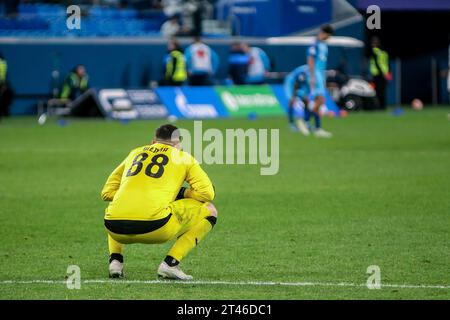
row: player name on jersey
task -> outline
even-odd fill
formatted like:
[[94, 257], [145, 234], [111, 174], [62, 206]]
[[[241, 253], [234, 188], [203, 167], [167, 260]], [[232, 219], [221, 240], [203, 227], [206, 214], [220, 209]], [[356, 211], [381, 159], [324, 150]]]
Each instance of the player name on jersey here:
[[153, 146], [148, 146], [150, 147], [145, 147], [144, 146], [143, 151], [148, 151], [153, 153], [162, 152], [166, 152], [170, 149], [167, 147], [160, 147], [160, 148]]

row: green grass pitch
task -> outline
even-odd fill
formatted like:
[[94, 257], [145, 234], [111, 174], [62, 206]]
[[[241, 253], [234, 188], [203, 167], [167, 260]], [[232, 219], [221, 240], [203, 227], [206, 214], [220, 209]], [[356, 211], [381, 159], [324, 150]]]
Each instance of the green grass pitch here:
[[[150, 142], [154, 129], [164, 121], [139, 121], [126, 123], [98, 120], [70, 120], [63, 128], [53, 120], [40, 127], [34, 118], [14, 118], [0, 121], [0, 299], [450, 299], [450, 133], [449, 108], [429, 108], [420, 112], [408, 111], [397, 117], [388, 112], [352, 114], [345, 119], [324, 119], [324, 126], [335, 134], [329, 141], [303, 137], [289, 130], [284, 118], [203, 121], [203, 128], [280, 128], [280, 170], [276, 176], [261, 176], [256, 165], [215, 165], [205, 166], [216, 187], [217, 194], [215, 203], [219, 210], [219, 218], [215, 229], [181, 264], [200, 283], [144, 283], [156, 279], [156, 269], [172, 243], [160, 245], [132, 245], [125, 248], [126, 280], [109, 281], [107, 277], [107, 246], [103, 221], [105, 203], [100, 200], [100, 191], [108, 175], [132, 148]], [[68, 265], [79, 265], [83, 283], [80, 290], [68, 290], [64, 281]], [[370, 290], [364, 286], [369, 276], [366, 271], [371, 264], [381, 268], [381, 290]], [[192, 128], [192, 121], [178, 121], [180, 127]], [[400, 287], [405, 284], [418, 287]]]

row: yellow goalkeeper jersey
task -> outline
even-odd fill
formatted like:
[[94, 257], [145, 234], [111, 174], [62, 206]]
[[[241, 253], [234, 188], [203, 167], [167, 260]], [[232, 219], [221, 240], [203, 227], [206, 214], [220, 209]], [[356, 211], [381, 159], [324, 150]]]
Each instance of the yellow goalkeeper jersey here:
[[190, 186], [184, 193], [184, 197], [195, 199], [202, 202], [211, 201], [214, 197], [214, 188], [209, 178], [197, 162], [191, 155], [172, 146], [160, 143], [144, 146], [132, 150], [122, 163], [114, 170], [108, 178], [101, 193], [102, 200], [111, 201], [105, 212], [105, 219], [110, 220], [157, 220], [165, 217], [169, 212], [168, 206], [176, 197], [185, 180]]

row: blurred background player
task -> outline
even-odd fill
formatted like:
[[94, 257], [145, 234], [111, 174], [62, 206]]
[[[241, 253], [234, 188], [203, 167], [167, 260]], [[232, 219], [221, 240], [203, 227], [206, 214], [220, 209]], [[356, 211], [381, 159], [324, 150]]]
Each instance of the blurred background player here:
[[89, 78], [85, 68], [83, 65], [76, 65], [66, 78], [64, 82], [61, 90], [60, 99], [69, 100], [73, 101], [74, 100], [86, 91], [88, 90], [88, 80]]
[[229, 67], [229, 75], [232, 82], [236, 85], [244, 84], [246, 83], [249, 64], [250, 62], [250, 57], [245, 50], [244, 46], [239, 42], [234, 42], [231, 47], [231, 51], [230, 52], [228, 61]]
[[188, 73], [189, 85], [194, 86], [204, 86], [211, 85], [211, 78], [217, 70], [218, 66], [218, 56], [209, 46], [202, 42], [200, 37], [195, 37], [194, 42], [185, 50], [185, 54], [187, 69]]
[[289, 97], [288, 112], [288, 119], [290, 127], [292, 130], [296, 131], [300, 130], [303, 135], [308, 136], [310, 132], [307, 127], [303, 121], [298, 121], [298, 124], [296, 123], [295, 118], [295, 104], [299, 98], [303, 104], [305, 108], [308, 104], [308, 98], [310, 91], [308, 79], [309, 67], [306, 65], [302, 65], [295, 69], [285, 77], [284, 84], [284, 89], [287, 97]]
[[[323, 25], [318, 34], [315, 43], [309, 47], [307, 55], [307, 64], [309, 68], [309, 85], [311, 90], [308, 105], [305, 106], [304, 119], [308, 130], [312, 130], [309, 121], [312, 115], [315, 121], [315, 125], [314, 136], [328, 138], [332, 136], [332, 134], [326, 131], [321, 128], [321, 121], [319, 111], [320, 107], [325, 103], [326, 77], [326, 72], [328, 53], [328, 46], [326, 42], [333, 33], [333, 28], [329, 25]], [[300, 121], [300, 126], [303, 126]]]
[[270, 61], [266, 53], [261, 49], [257, 47], [250, 47], [244, 43], [243, 45], [243, 49], [249, 56], [249, 63], [247, 72], [246, 83], [255, 85], [260, 84], [264, 84], [266, 81], [266, 75], [270, 69]]
[[391, 75], [389, 71], [389, 57], [387, 52], [381, 49], [381, 43], [379, 37], [373, 37], [371, 40], [371, 47], [369, 58], [370, 69], [369, 69], [372, 80], [375, 86], [375, 89], [380, 108], [382, 109], [386, 109], [386, 90], [387, 82], [391, 80]]
[[180, 86], [184, 84], [187, 78], [186, 61], [184, 56], [183, 51], [180, 45], [177, 41], [172, 39], [168, 43], [167, 50], [169, 51], [165, 57], [164, 72], [164, 77], [163, 84], [170, 86]]
[[[176, 241], [159, 267], [157, 273], [163, 278], [183, 280], [189, 280], [193, 277], [185, 274], [179, 267], [180, 262], [212, 229], [216, 223], [217, 217], [217, 210], [211, 202], [215, 195], [214, 188], [208, 176], [193, 157], [189, 154], [181, 150], [181, 138], [178, 128], [168, 123], [158, 128], [151, 144], [134, 149], [118, 167], [111, 173], [102, 191], [102, 200], [111, 202], [105, 211], [104, 223], [107, 230], [110, 259], [109, 270], [110, 277], [123, 277], [123, 252], [124, 244], [140, 243], [149, 244], [163, 243], [175, 239]], [[182, 187], [184, 182], [189, 184], [188, 188]]]

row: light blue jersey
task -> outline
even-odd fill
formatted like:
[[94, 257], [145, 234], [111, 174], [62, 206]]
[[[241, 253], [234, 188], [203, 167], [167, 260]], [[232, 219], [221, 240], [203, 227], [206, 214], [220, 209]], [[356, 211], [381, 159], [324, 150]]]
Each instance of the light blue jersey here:
[[309, 79], [309, 69], [307, 65], [302, 65], [295, 69], [285, 77], [284, 84], [284, 89], [286, 96], [290, 99], [292, 95], [295, 83], [298, 82], [298, 88], [296, 92], [296, 96], [303, 100], [307, 98], [310, 92], [309, 83], [308, 85]]
[[218, 57], [216, 53], [207, 45], [203, 43], [196, 42], [186, 48], [185, 53], [186, 65], [188, 72], [194, 75], [199, 75], [206, 74], [213, 75], [217, 71], [218, 65]]
[[265, 77], [270, 68], [270, 61], [266, 53], [262, 49], [255, 47], [251, 47], [249, 51], [250, 60], [249, 63], [246, 81], [247, 84], [256, 84], [265, 82]]
[[324, 96], [325, 92], [326, 71], [328, 54], [328, 45], [323, 41], [316, 40], [316, 41], [313, 45], [309, 47], [308, 52], [308, 57], [313, 57], [314, 59], [315, 78], [316, 82], [312, 94], [315, 96], [320, 95]]

